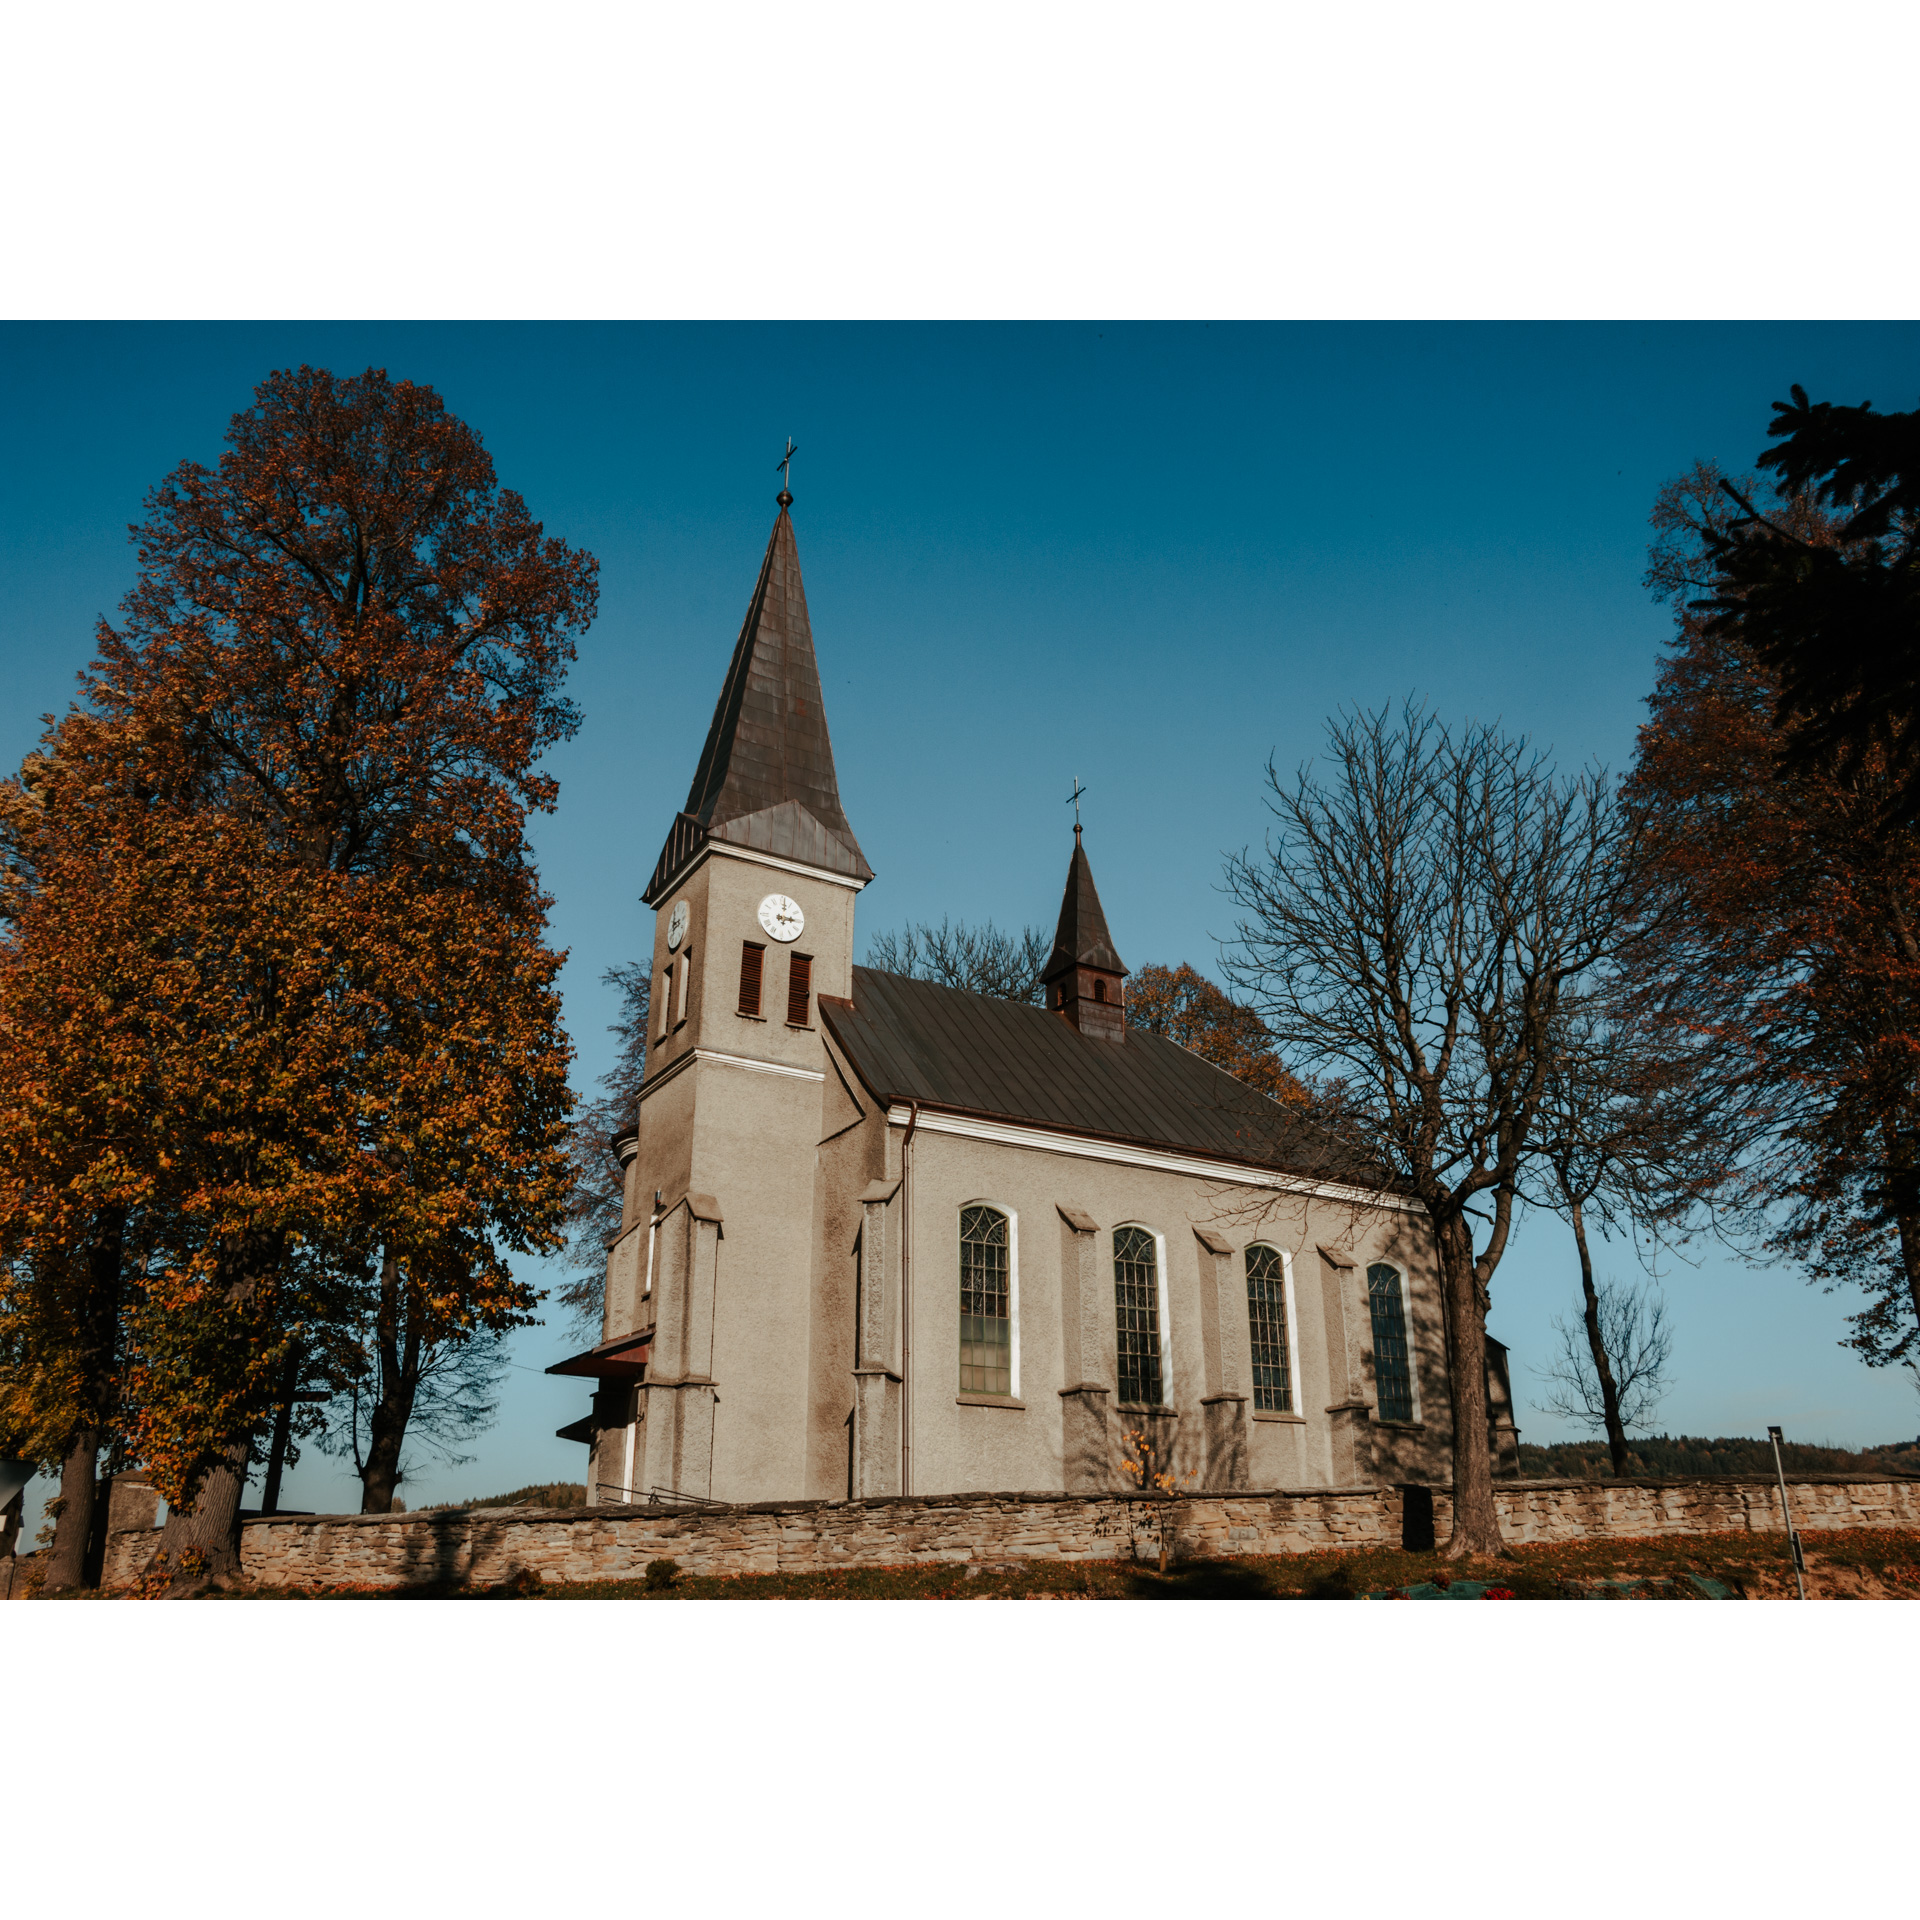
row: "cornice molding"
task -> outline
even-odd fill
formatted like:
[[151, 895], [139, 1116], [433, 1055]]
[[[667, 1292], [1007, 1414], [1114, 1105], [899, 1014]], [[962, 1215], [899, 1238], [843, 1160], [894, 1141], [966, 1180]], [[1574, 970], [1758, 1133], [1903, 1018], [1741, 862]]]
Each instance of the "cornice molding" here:
[[655, 897], [662, 903], [690, 879], [704, 860], [716, 856], [723, 856], [789, 872], [844, 887], [857, 894], [868, 883], [845, 874], [833, 872], [720, 840], [707, 839], [690, 858], [655, 890]]
[[[1416, 1199], [1335, 1182], [1316, 1181], [1296, 1175], [1154, 1147], [1138, 1146], [1024, 1124], [942, 1112], [924, 1105], [919, 1108], [918, 1130], [977, 1139], [1020, 1148], [1198, 1177], [1226, 1184], [1276, 1190], [1391, 1211], [1423, 1215], [1426, 1208]], [[896, 1104], [889, 1107], [889, 1125], [904, 1128], [912, 1111], [907, 1105]]]
[[741, 1070], [822, 1083], [826, 1076], [822, 1071], [757, 1060], [714, 1050], [694, 1048], [663, 1070], [657, 1078], [644, 1084], [639, 1093], [639, 1101], [643, 1103], [650, 1095], [676, 1078], [697, 1060], [733, 1067]]

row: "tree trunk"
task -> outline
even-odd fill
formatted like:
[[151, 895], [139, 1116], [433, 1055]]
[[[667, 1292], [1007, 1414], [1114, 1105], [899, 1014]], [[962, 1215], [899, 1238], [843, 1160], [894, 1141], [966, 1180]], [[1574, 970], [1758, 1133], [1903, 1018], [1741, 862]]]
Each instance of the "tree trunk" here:
[[290, 1443], [291, 1411], [301, 1378], [303, 1355], [297, 1346], [290, 1351], [283, 1372], [269, 1450], [261, 1511], [269, 1514], [277, 1512], [285, 1462]]
[[82, 1307], [80, 1350], [77, 1356], [81, 1377], [82, 1423], [63, 1466], [60, 1509], [40, 1595], [50, 1597], [86, 1586], [87, 1565], [96, 1522], [98, 1451], [114, 1405], [123, 1253], [126, 1215], [123, 1208], [106, 1208], [97, 1216], [86, 1256], [86, 1290]]
[[240, 1583], [239, 1510], [250, 1462], [251, 1435], [232, 1443], [223, 1459], [208, 1473], [197, 1492], [190, 1512], [170, 1507], [149, 1572], [172, 1576], [164, 1598], [191, 1598], [211, 1587], [227, 1588]]
[[1473, 1261], [1470, 1231], [1465, 1221], [1457, 1218], [1445, 1224], [1437, 1234], [1451, 1335], [1448, 1353], [1452, 1407], [1453, 1527], [1445, 1553], [1448, 1559], [1503, 1556], [1504, 1551], [1493, 1494], [1486, 1380], [1485, 1314]]
[[363, 1483], [362, 1513], [391, 1513], [395, 1488], [399, 1482], [401, 1452], [420, 1378], [419, 1304], [391, 1249], [384, 1253], [380, 1302], [375, 1329], [379, 1392], [369, 1412], [368, 1453], [361, 1475]]
[[48, 1554], [46, 1571], [39, 1591], [41, 1598], [61, 1597], [84, 1587], [87, 1549], [92, 1530], [97, 1491], [98, 1432], [89, 1426], [78, 1436], [64, 1463], [61, 1482], [60, 1509], [55, 1521], [55, 1537]]
[[1620, 1414], [1617, 1387], [1601, 1331], [1598, 1302], [1581, 1201], [1571, 1202], [1570, 1215], [1581, 1264], [1584, 1318], [1590, 1350], [1602, 1399], [1602, 1411], [1615, 1477], [1624, 1477], [1628, 1471], [1627, 1442]]
[[[190, 1511], [171, 1504], [148, 1573], [171, 1576], [164, 1598], [192, 1598], [212, 1587], [227, 1588], [239, 1584], [241, 1576], [239, 1511], [251, 1463], [255, 1415], [229, 1445], [192, 1494]], [[271, 1271], [284, 1255], [284, 1236], [273, 1235], [258, 1239], [238, 1261], [239, 1275], [226, 1290], [228, 1307], [239, 1307], [251, 1297], [261, 1274]]]

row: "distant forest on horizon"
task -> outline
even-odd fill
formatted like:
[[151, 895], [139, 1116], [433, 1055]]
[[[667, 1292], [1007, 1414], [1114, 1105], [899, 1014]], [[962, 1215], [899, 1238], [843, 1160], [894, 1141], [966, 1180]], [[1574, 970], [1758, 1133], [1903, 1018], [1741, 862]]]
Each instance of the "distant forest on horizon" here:
[[[1708, 1438], [1660, 1435], [1629, 1440], [1629, 1473], [1654, 1478], [1689, 1476], [1770, 1476], [1775, 1472], [1772, 1446], [1765, 1438], [1735, 1437]], [[1788, 1473], [1895, 1473], [1920, 1475], [1920, 1438], [1856, 1450], [1784, 1441], [1781, 1457]], [[1605, 1439], [1540, 1445], [1520, 1442], [1521, 1471], [1525, 1477], [1592, 1479], [1611, 1478], [1611, 1464]]]

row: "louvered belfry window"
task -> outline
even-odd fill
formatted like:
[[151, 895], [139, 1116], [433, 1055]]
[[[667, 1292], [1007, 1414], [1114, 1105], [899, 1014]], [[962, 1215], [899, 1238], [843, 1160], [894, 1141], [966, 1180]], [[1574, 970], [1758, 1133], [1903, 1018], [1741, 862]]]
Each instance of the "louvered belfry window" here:
[[1162, 1403], [1162, 1363], [1156, 1252], [1153, 1235], [1140, 1227], [1122, 1227], [1114, 1234], [1114, 1264], [1118, 1349], [1118, 1396], [1122, 1404], [1155, 1405]]
[[743, 942], [741, 962], [738, 1011], [743, 1015], [760, 1016], [765, 948], [761, 945]]
[[1006, 1216], [987, 1206], [962, 1209], [960, 1245], [960, 1392], [1012, 1396], [1008, 1221]]
[[1247, 1248], [1246, 1263], [1254, 1407], [1256, 1411], [1293, 1412], [1283, 1264], [1280, 1254], [1272, 1246], [1256, 1245]]
[[796, 953], [791, 956], [788, 987], [787, 1024], [794, 1026], [809, 1025], [811, 961], [809, 956]]
[[1414, 1417], [1409, 1350], [1400, 1272], [1392, 1265], [1381, 1263], [1370, 1266], [1367, 1274], [1377, 1393], [1377, 1417], [1382, 1420], [1411, 1422]]

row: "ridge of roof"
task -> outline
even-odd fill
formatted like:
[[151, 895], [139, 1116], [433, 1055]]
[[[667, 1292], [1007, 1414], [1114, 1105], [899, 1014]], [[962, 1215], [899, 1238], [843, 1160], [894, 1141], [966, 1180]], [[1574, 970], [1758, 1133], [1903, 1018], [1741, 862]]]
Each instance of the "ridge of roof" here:
[[1070, 863], [1052, 950], [1041, 978], [1046, 982], [1080, 965], [1124, 975], [1128, 972], [1113, 945], [1082, 842], [1080, 827], [1076, 822], [1074, 850]]
[[1392, 1189], [1375, 1174], [1357, 1166], [1313, 1123], [1164, 1036], [1136, 1027], [1124, 1049], [1084, 1035], [1055, 1012], [856, 965], [850, 998], [819, 997], [821, 1015], [836, 1045], [877, 1102], [914, 1101], [937, 1109], [1022, 1123], [1385, 1191]]
[[873, 877], [841, 804], [795, 537], [784, 493], [684, 807], [670, 829], [643, 899], [652, 904], [698, 849], [710, 841], [732, 842], [865, 882]]

